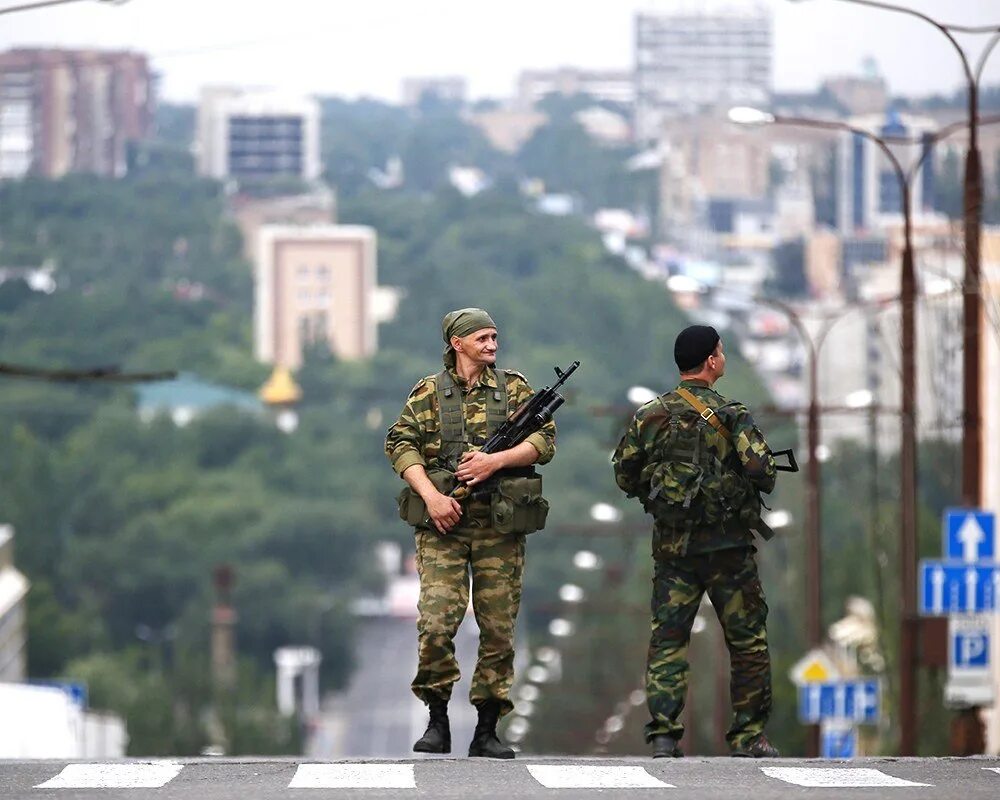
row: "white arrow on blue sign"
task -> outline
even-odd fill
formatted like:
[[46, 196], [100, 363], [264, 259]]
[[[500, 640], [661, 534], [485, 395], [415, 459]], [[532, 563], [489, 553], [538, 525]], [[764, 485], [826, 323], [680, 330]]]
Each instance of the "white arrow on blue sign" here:
[[799, 720], [806, 724], [813, 724], [826, 720], [837, 720], [858, 723], [874, 723], [878, 721], [879, 713], [880, 688], [878, 679], [861, 679], [861, 680], [803, 683], [799, 688]]
[[920, 563], [920, 586], [919, 613], [923, 615], [939, 615], [957, 613], [979, 613], [997, 611], [1000, 598], [1000, 564], [978, 564], [952, 561], [924, 560]]
[[945, 559], [955, 559], [968, 562], [995, 560], [997, 552], [995, 528], [995, 516], [993, 512], [969, 508], [952, 508], [945, 511], [943, 519], [943, 554]]

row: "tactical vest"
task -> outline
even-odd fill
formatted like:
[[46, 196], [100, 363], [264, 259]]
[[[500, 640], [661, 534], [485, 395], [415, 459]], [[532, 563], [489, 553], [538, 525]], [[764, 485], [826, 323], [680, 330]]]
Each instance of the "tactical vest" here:
[[[466, 429], [462, 389], [454, 381], [450, 372], [445, 369], [435, 377], [441, 442], [437, 468], [427, 469], [428, 477], [439, 491], [448, 494], [457, 486], [454, 475], [463, 453], [474, 447], [482, 447], [508, 417], [507, 370], [497, 369], [498, 387], [486, 393], [487, 432], [484, 438], [470, 438]], [[473, 502], [478, 501], [490, 527], [499, 533], [516, 535], [531, 533], [544, 528], [549, 506], [542, 496], [542, 480], [532, 467], [508, 469], [490, 479], [481, 491], [473, 494]], [[418, 528], [430, 528], [423, 500], [407, 486], [397, 498], [401, 518]]]
[[454, 471], [457, 467], [462, 454], [472, 446], [481, 447], [508, 417], [508, 402], [506, 384], [506, 371], [496, 369], [498, 388], [488, 391], [486, 401], [487, 429], [486, 437], [481, 441], [471, 441], [466, 430], [461, 387], [456, 385], [449, 370], [443, 370], [436, 377], [438, 409], [441, 439], [440, 462], [444, 468]]

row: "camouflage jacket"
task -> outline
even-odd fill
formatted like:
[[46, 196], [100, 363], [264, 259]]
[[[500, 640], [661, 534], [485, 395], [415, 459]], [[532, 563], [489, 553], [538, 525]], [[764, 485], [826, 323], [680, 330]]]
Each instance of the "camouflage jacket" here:
[[[455, 465], [440, 464], [441, 437], [436, 380], [437, 374], [422, 379], [414, 386], [397, 421], [389, 428], [385, 442], [385, 451], [395, 471], [401, 476], [406, 469], [415, 464], [420, 464], [427, 468], [454, 469]], [[488, 391], [498, 388], [497, 382], [502, 374], [506, 382], [508, 413], [512, 413], [532, 396], [533, 392], [523, 375], [512, 370], [497, 369], [487, 367], [483, 372], [476, 384], [469, 388], [453, 369], [451, 373], [455, 384], [463, 389], [463, 408], [465, 412], [465, 428], [472, 450], [478, 449], [485, 443], [487, 431], [486, 400]], [[555, 423], [551, 422], [527, 438], [539, 453], [538, 464], [546, 464], [555, 454]]]
[[[732, 444], [720, 433], [708, 425], [703, 429], [704, 444], [713, 449], [720, 462], [734, 471], [741, 470], [754, 488], [764, 493], [770, 493], [775, 485], [776, 473], [774, 460], [766, 441], [746, 407], [739, 403], [731, 403], [701, 380], [685, 380], [679, 385], [688, 389], [709, 408], [722, 410], [718, 417], [731, 434]], [[653, 460], [658, 440], [665, 435], [673, 408], [678, 413], [689, 413], [693, 408], [675, 392], [668, 392], [657, 399], [639, 408], [614, 452], [613, 464], [617, 485], [630, 497], [638, 497], [644, 501], [650, 494], [650, 477], [656, 465]], [[725, 523], [708, 529], [684, 530], [657, 520], [654, 529], [654, 555], [666, 557], [689, 555], [751, 544], [753, 537], [746, 525]]]

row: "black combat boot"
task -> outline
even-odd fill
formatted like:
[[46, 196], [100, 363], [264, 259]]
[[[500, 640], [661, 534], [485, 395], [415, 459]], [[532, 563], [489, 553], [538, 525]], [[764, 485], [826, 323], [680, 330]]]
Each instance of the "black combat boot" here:
[[735, 757], [758, 758], [780, 758], [780, 753], [777, 748], [772, 745], [764, 734], [759, 734], [748, 742], [742, 745], [736, 746], [731, 749], [731, 756]]
[[441, 701], [429, 703], [429, 724], [424, 734], [413, 746], [413, 752], [444, 754], [451, 752], [451, 741], [449, 721], [447, 713], [447, 702]]
[[668, 734], [658, 734], [651, 737], [650, 742], [652, 749], [652, 758], [658, 758], [669, 757], [680, 758], [684, 755], [680, 748], [676, 739]]
[[496, 728], [500, 715], [500, 703], [496, 700], [486, 700], [477, 704], [478, 720], [469, 750], [468, 757], [483, 757], [499, 759], [513, 759], [515, 755], [514, 751], [502, 743], [497, 736]]

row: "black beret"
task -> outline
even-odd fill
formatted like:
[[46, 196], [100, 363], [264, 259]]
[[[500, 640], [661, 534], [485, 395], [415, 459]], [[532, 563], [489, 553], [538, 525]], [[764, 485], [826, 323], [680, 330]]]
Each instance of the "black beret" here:
[[714, 351], [720, 340], [718, 332], [712, 326], [694, 325], [686, 328], [677, 336], [674, 348], [674, 356], [676, 364], [681, 372], [688, 372], [701, 365]]

